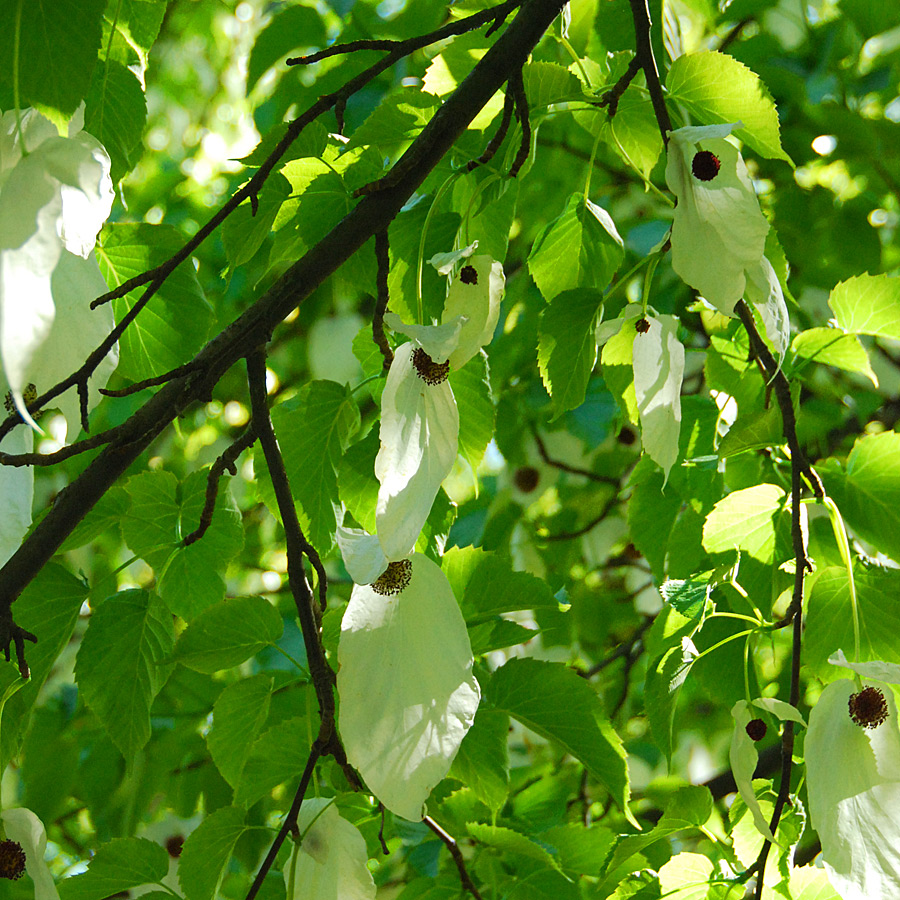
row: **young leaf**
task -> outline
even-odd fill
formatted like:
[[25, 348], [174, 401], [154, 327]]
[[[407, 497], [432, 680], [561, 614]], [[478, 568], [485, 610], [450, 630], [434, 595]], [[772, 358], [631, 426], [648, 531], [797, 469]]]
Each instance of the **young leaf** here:
[[884, 275], [872, 275], [864, 274], [843, 281], [834, 288], [829, 297], [829, 305], [834, 312], [838, 324], [844, 331], [855, 334], [867, 334], [900, 340], [900, 285], [895, 278]]

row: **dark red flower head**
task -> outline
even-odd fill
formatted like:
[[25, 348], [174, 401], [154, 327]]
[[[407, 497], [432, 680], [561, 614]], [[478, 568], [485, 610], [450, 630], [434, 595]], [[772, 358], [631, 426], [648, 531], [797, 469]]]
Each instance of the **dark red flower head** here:
[[693, 175], [700, 180], [706, 182], [711, 181], [718, 175], [720, 168], [720, 161], [718, 157], [710, 151], [699, 151], [694, 155], [691, 167]]

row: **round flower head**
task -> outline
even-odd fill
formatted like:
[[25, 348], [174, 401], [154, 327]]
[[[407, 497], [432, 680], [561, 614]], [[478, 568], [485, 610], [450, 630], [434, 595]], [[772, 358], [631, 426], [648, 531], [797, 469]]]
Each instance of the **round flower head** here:
[[804, 744], [810, 817], [822, 843], [822, 856], [830, 882], [844, 900], [900, 896], [900, 821], [896, 812], [900, 807], [900, 730], [893, 693], [888, 683], [900, 684], [900, 666], [879, 661], [849, 664], [839, 650], [828, 662], [854, 671], [858, 677], [881, 680], [879, 685], [866, 684], [860, 692], [852, 679], [840, 679], [826, 685], [810, 715], [808, 733]]
[[769, 224], [762, 213], [745, 165], [738, 150], [725, 139], [739, 123], [683, 128], [669, 132], [666, 182], [677, 198], [671, 235], [672, 263], [676, 273], [721, 312], [732, 316], [736, 302], [742, 298], [746, 284], [746, 270], [762, 260]]

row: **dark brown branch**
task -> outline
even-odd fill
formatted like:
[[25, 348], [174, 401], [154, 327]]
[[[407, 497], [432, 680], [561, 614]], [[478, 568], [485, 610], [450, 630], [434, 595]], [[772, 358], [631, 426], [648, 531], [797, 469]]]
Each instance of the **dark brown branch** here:
[[512, 91], [507, 87], [501, 121], [495, 133], [487, 145], [481, 156], [467, 163], [467, 171], [471, 171], [479, 166], [487, 163], [493, 158], [505, 138], [511, 122], [515, 104]]
[[648, 90], [656, 119], [665, 145], [667, 141], [668, 132], [672, 130], [671, 121], [667, 110], [651, 40], [651, 22], [647, 0], [629, 0], [631, 7], [635, 30], [636, 48], [636, 58], [644, 72]]
[[384, 331], [383, 318], [389, 303], [389, 294], [388, 281], [390, 265], [388, 231], [385, 229], [375, 234], [375, 250], [377, 265], [377, 274], [376, 278], [377, 290], [376, 306], [372, 322], [373, 338], [383, 357], [383, 370], [389, 369], [393, 361], [394, 355]]
[[599, 105], [608, 107], [608, 115], [610, 119], [616, 115], [618, 104], [622, 96], [635, 77], [642, 67], [640, 59], [636, 55], [629, 63], [627, 70], [617, 81], [614, 86], [603, 94], [599, 101]]
[[[521, 69], [532, 49], [561, 10], [563, 0], [527, 0], [518, 14], [452, 95], [446, 101], [403, 155], [405, 173], [398, 183], [374, 196], [365, 198], [246, 311], [206, 345], [196, 356], [193, 371], [164, 385], [117, 430], [116, 438], [57, 497], [53, 506], [0, 571], [0, 611], [9, 607], [57, 550], [82, 518], [166, 427], [191, 404], [206, 397], [225, 372], [252, 349], [265, 343], [284, 317], [373, 236], [388, 225], [477, 114], [516, 69]], [[292, 125], [296, 133], [333, 101], [323, 97]], [[372, 69], [349, 82], [345, 90], [378, 74]]]
[[30, 671], [25, 657], [24, 646], [25, 639], [33, 643], [37, 642], [37, 636], [15, 624], [12, 615], [11, 609], [0, 610], [0, 648], [4, 653], [6, 661], [10, 661], [11, 655], [11, 644], [15, 649], [17, 664], [21, 677], [27, 680], [30, 676]]
[[747, 25], [754, 21], [754, 16], [746, 16], [738, 21], [724, 38], [718, 48], [718, 52], [725, 52], [729, 46], [739, 38], [742, 32]]
[[310, 782], [317, 762], [321, 755], [318, 742], [314, 742], [298, 787], [289, 810], [285, 818], [248, 891], [245, 900], [254, 900], [274, 862], [283, 843], [289, 833], [296, 833], [299, 814], [305, 794]]
[[562, 541], [575, 539], [586, 534], [604, 520], [618, 501], [618, 497], [615, 493], [607, 502], [599, 514], [592, 519], [584, 526], [571, 532], [562, 532], [543, 536], [542, 539], [551, 542]]
[[463, 888], [468, 891], [478, 900], [483, 900], [468, 873], [462, 854], [455, 839], [448, 833], [431, 817], [425, 815], [423, 822], [445, 845], [449, 851], [457, 867]]
[[401, 41], [385, 39], [365, 39], [335, 45], [305, 56], [286, 59], [286, 65], [291, 66], [312, 64], [333, 56], [362, 51], [387, 51], [405, 56], [429, 44], [469, 32], [488, 22], [492, 22], [488, 35], [497, 29], [514, 9], [522, 5], [523, 0], [508, 0], [504, 3], [450, 23], [428, 34]]
[[64, 446], [60, 450], [47, 454], [36, 452], [16, 454], [7, 453], [0, 451], [0, 464], [13, 467], [36, 466], [50, 466], [86, 452], [112, 443], [123, 430], [123, 425], [114, 427], [76, 443]]
[[525, 92], [521, 69], [511, 75], [507, 86], [513, 95], [516, 117], [520, 125], [522, 133], [520, 146], [509, 172], [509, 177], [516, 177], [521, 168], [527, 160], [531, 150], [531, 142], [532, 134], [527, 97]]
[[539, 453], [545, 464], [571, 474], [579, 475], [593, 481], [617, 487], [620, 485], [620, 479], [610, 476], [601, 475], [590, 470], [579, 468], [551, 458], [548, 453], [546, 446], [537, 429], [533, 427], [532, 432]]
[[125, 397], [141, 391], [151, 387], [159, 386], [191, 372], [196, 365], [192, 362], [171, 370], [161, 375], [145, 379], [134, 383], [124, 388], [111, 390], [104, 388], [98, 389], [102, 395], [113, 397]]
[[207, 478], [207, 484], [204, 505], [197, 528], [183, 539], [183, 546], [188, 546], [203, 537], [212, 522], [221, 478], [227, 470], [232, 476], [237, 474], [235, 463], [239, 456], [255, 442], [256, 436], [254, 429], [250, 427], [221, 454], [210, 468]]

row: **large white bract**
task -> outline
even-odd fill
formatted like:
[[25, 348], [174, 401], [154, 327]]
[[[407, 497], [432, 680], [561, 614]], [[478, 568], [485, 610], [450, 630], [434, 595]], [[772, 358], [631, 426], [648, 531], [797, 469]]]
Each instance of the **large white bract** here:
[[810, 817], [822, 843], [822, 856], [830, 882], [844, 900], [870, 900], [874, 898], [900, 897], [900, 790], [900, 729], [893, 692], [887, 683], [900, 684], [900, 666], [884, 662], [848, 663], [840, 651], [829, 659], [830, 663], [851, 669], [865, 679], [880, 679], [881, 685], [868, 685], [880, 691], [885, 704], [886, 718], [874, 727], [866, 727], [851, 720], [850, 699], [860, 691], [852, 679], [840, 679], [826, 686], [810, 714], [808, 733], [804, 744]]
[[288, 900], [375, 900], [376, 890], [372, 876], [367, 867], [368, 858], [365, 840], [354, 824], [342, 818], [332, 800], [321, 798], [304, 799], [298, 819], [298, 828], [303, 836], [301, 845], [283, 872], [287, 890], [294, 886]]
[[732, 316], [736, 302], [744, 296], [747, 283], [747, 270], [759, 266], [764, 254], [766, 237], [770, 226], [762, 213], [744, 162], [736, 147], [724, 139], [739, 123], [708, 126], [689, 126], [669, 132], [666, 182], [677, 198], [671, 236], [672, 263], [676, 273], [722, 313]]
[[359, 771], [370, 789], [391, 812], [410, 820], [421, 820], [430, 791], [445, 777], [465, 735], [472, 724], [480, 699], [480, 689], [472, 673], [473, 655], [465, 623], [446, 576], [432, 560], [418, 553], [412, 557], [409, 583], [396, 593], [380, 593], [370, 585], [355, 585], [343, 618], [338, 656], [339, 727], [349, 762]]
[[6, 839], [17, 842], [25, 853], [25, 870], [33, 882], [35, 900], [59, 900], [59, 895], [51, 874], [44, 858], [47, 840], [44, 826], [40, 819], [30, 810], [23, 808], [5, 810], [0, 814]]
[[[92, 313], [88, 303], [107, 289], [92, 252], [98, 232], [110, 212], [114, 196], [108, 154], [95, 138], [81, 130], [80, 114], [70, 122], [69, 137], [60, 137], [54, 125], [34, 110], [25, 110], [17, 117], [14, 110], [0, 116], [0, 364], [11, 395], [23, 416], [32, 423], [24, 408], [23, 393], [29, 382], [44, 390], [72, 371], [71, 360], [81, 361], [112, 328], [112, 312], [108, 305]], [[116, 362], [113, 358], [95, 378], [92, 387], [102, 386]], [[71, 429], [73, 405], [72, 400], [66, 417]], [[53, 338], [55, 319], [61, 319], [56, 340]]]
[[446, 273], [459, 261], [465, 262], [450, 285], [441, 325], [406, 325], [397, 315], [387, 314], [384, 323], [412, 340], [397, 348], [383, 392], [380, 431], [381, 445], [375, 463], [375, 473], [380, 485], [376, 510], [377, 533], [388, 560], [400, 560], [410, 556], [442, 482], [457, 459], [459, 418], [456, 401], [447, 378], [449, 371], [459, 369], [491, 340], [498, 318], [505, 283], [501, 264], [484, 255], [469, 257], [474, 247], [448, 254], [441, 254], [432, 261], [441, 273]]

